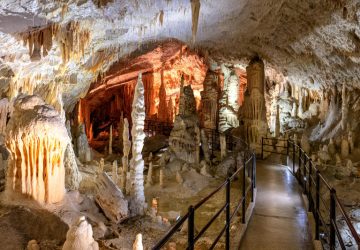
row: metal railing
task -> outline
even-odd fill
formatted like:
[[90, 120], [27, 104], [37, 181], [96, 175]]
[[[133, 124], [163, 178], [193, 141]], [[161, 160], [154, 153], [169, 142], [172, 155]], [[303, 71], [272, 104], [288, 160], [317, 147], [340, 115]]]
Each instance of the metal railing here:
[[[327, 247], [331, 249], [347, 249], [348, 244], [343, 237], [336, 221], [341, 217], [345, 221], [345, 225], [349, 230], [351, 235], [348, 235], [352, 238], [358, 249], [360, 249], [360, 238], [346, 211], [337, 196], [336, 191], [328, 182], [320, 172], [312, 160], [302, 148], [294, 142], [290, 140], [287, 140], [286, 145], [286, 154], [292, 161], [292, 171], [307, 197], [308, 201], [308, 210], [313, 213], [315, 220], [315, 240], [321, 240], [324, 247]], [[263, 149], [268, 144], [263, 141], [270, 138], [263, 138], [262, 141], [262, 152], [269, 152], [279, 154], [278, 150], [272, 151]], [[272, 138], [272, 140], [276, 140], [276, 138]], [[286, 139], [278, 139], [283, 141]], [[276, 148], [276, 144], [272, 149]]]
[[[209, 249], [214, 249], [225, 232], [225, 249], [230, 249], [230, 225], [241, 207], [241, 221], [244, 225], [246, 221], [247, 198], [250, 194], [250, 201], [254, 202], [254, 190], [256, 186], [256, 157], [254, 152], [252, 152], [247, 145], [244, 152], [236, 152], [235, 163], [236, 161], [236, 169], [235, 173], [228, 177], [220, 186], [196, 204], [188, 207], [188, 212], [177, 221], [166, 234], [152, 249], [154, 250], [161, 249], [184, 224], [187, 220], [187, 249], [193, 250], [197, 242], [204, 234], [218, 217], [224, 212], [226, 220], [225, 226], [219, 232]], [[221, 190], [226, 189], [226, 195], [225, 202], [217, 211], [206, 223], [204, 227], [195, 235], [195, 221], [196, 211], [206, 203], [211, 198]], [[240, 200], [237, 202], [233, 211], [231, 209], [230, 191], [232, 182], [240, 177], [242, 183]], [[244, 147], [244, 142], [239, 138], [233, 136], [232, 144], [227, 146], [232, 149], [236, 148], [239, 149], [239, 143]], [[238, 161], [238, 155], [243, 153], [242, 162]]]

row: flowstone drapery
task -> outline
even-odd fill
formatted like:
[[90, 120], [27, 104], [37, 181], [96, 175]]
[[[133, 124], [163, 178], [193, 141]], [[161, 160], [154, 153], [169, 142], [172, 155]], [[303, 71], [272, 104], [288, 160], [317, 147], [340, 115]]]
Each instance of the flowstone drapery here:
[[36, 96], [32, 96], [20, 95], [14, 102], [14, 112], [8, 124], [6, 132], [6, 143], [7, 147], [10, 152], [10, 159], [7, 174], [8, 172], [6, 190], [10, 192], [20, 193], [31, 197], [40, 202], [54, 203], [62, 200], [65, 192], [65, 178], [64, 157], [66, 149], [70, 141], [65, 125], [60, 117], [59, 113], [50, 106], [45, 104], [42, 99]]
[[144, 161], [142, 158], [142, 151], [144, 144], [145, 135], [144, 131], [145, 111], [144, 88], [142, 80], [142, 76], [143, 75], [139, 74], [137, 83], [135, 89], [131, 115], [132, 119], [132, 127], [131, 131], [132, 139], [132, 158], [130, 162], [131, 171], [130, 173], [131, 185], [130, 196], [131, 194], [130, 206], [130, 210], [132, 214], [137, 215], [143, 215], [145, 206], [144, 183], [144, 178], [143, 174], [144, 168]]

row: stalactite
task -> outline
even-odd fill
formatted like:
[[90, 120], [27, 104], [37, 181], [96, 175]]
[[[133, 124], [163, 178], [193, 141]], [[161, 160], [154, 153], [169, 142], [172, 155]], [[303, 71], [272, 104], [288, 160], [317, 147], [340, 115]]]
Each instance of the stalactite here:
[[195, 43], [198, 26], [198, 22], [200, 10], [200, 0], [190, 0], [191, 2], [192, 20], [192, 42]]
[[159, 14], [159, 21], [161, 25], [162, 27], [163, 25], [164, 16], [164, 12], [162, 9]]

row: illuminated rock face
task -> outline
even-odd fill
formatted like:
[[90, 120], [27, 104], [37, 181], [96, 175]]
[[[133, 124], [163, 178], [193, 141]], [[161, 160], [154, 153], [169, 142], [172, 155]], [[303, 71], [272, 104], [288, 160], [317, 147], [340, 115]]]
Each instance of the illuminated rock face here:
[[28, 196], [40, 202], [52, 203], [61, 201], [64, 195], [65, 189], [65, 180], [64, 155], [67, 146], [70, 142], [65, 125], [60, 118], [59, 113], [50, 106], [46, 105], [39, 97], [20, 95], [14, 102], [14, 112], [8, 124], [6, 132], [6, 145], [10, 153], [10, 159], [8, 167], [7, 176], [6, 190], [10, 192], [20, 193]]
[[130, 162], [130, 168], [131, 186], [130, 195], [132, 196], [130, 204], [130, 210], [132, 214], [137, 215], [143, 215], [145, 206], [144, 183], [144, 178], [143, 174], [144, 168], [144, 161], [142, 158], [142, 151], [144, 143], [145, 135], [144, 131], [145, 111], [144, 88], [142, 80], [141, 74], [139, 74], [137, 84], [135, 88], [134, 98], [132, 106], [132, 111], [131, 115], [132, 119], [132, 127], [131, 131], [132, 139], [132, 158]]

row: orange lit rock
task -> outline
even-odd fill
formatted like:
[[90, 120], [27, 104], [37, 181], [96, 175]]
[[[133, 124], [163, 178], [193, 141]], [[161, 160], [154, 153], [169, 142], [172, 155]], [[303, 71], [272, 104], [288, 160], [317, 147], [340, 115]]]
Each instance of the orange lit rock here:
[[59, 113], [50, 106], [45, 104], [39, 97], [20, 95], [14, 102], [14, 112], [8, 124], [6, 132], [6, 145], [10, 153], [10, 157], [7, 174], [6, 190], [11, 194], [12, 192], [24, 194], [40, 202], [54, 203], [62, 200], [65, 192], [65, 180], [64, 155], [67, 146], [70, 142], [64, 122], [60, 118]]

